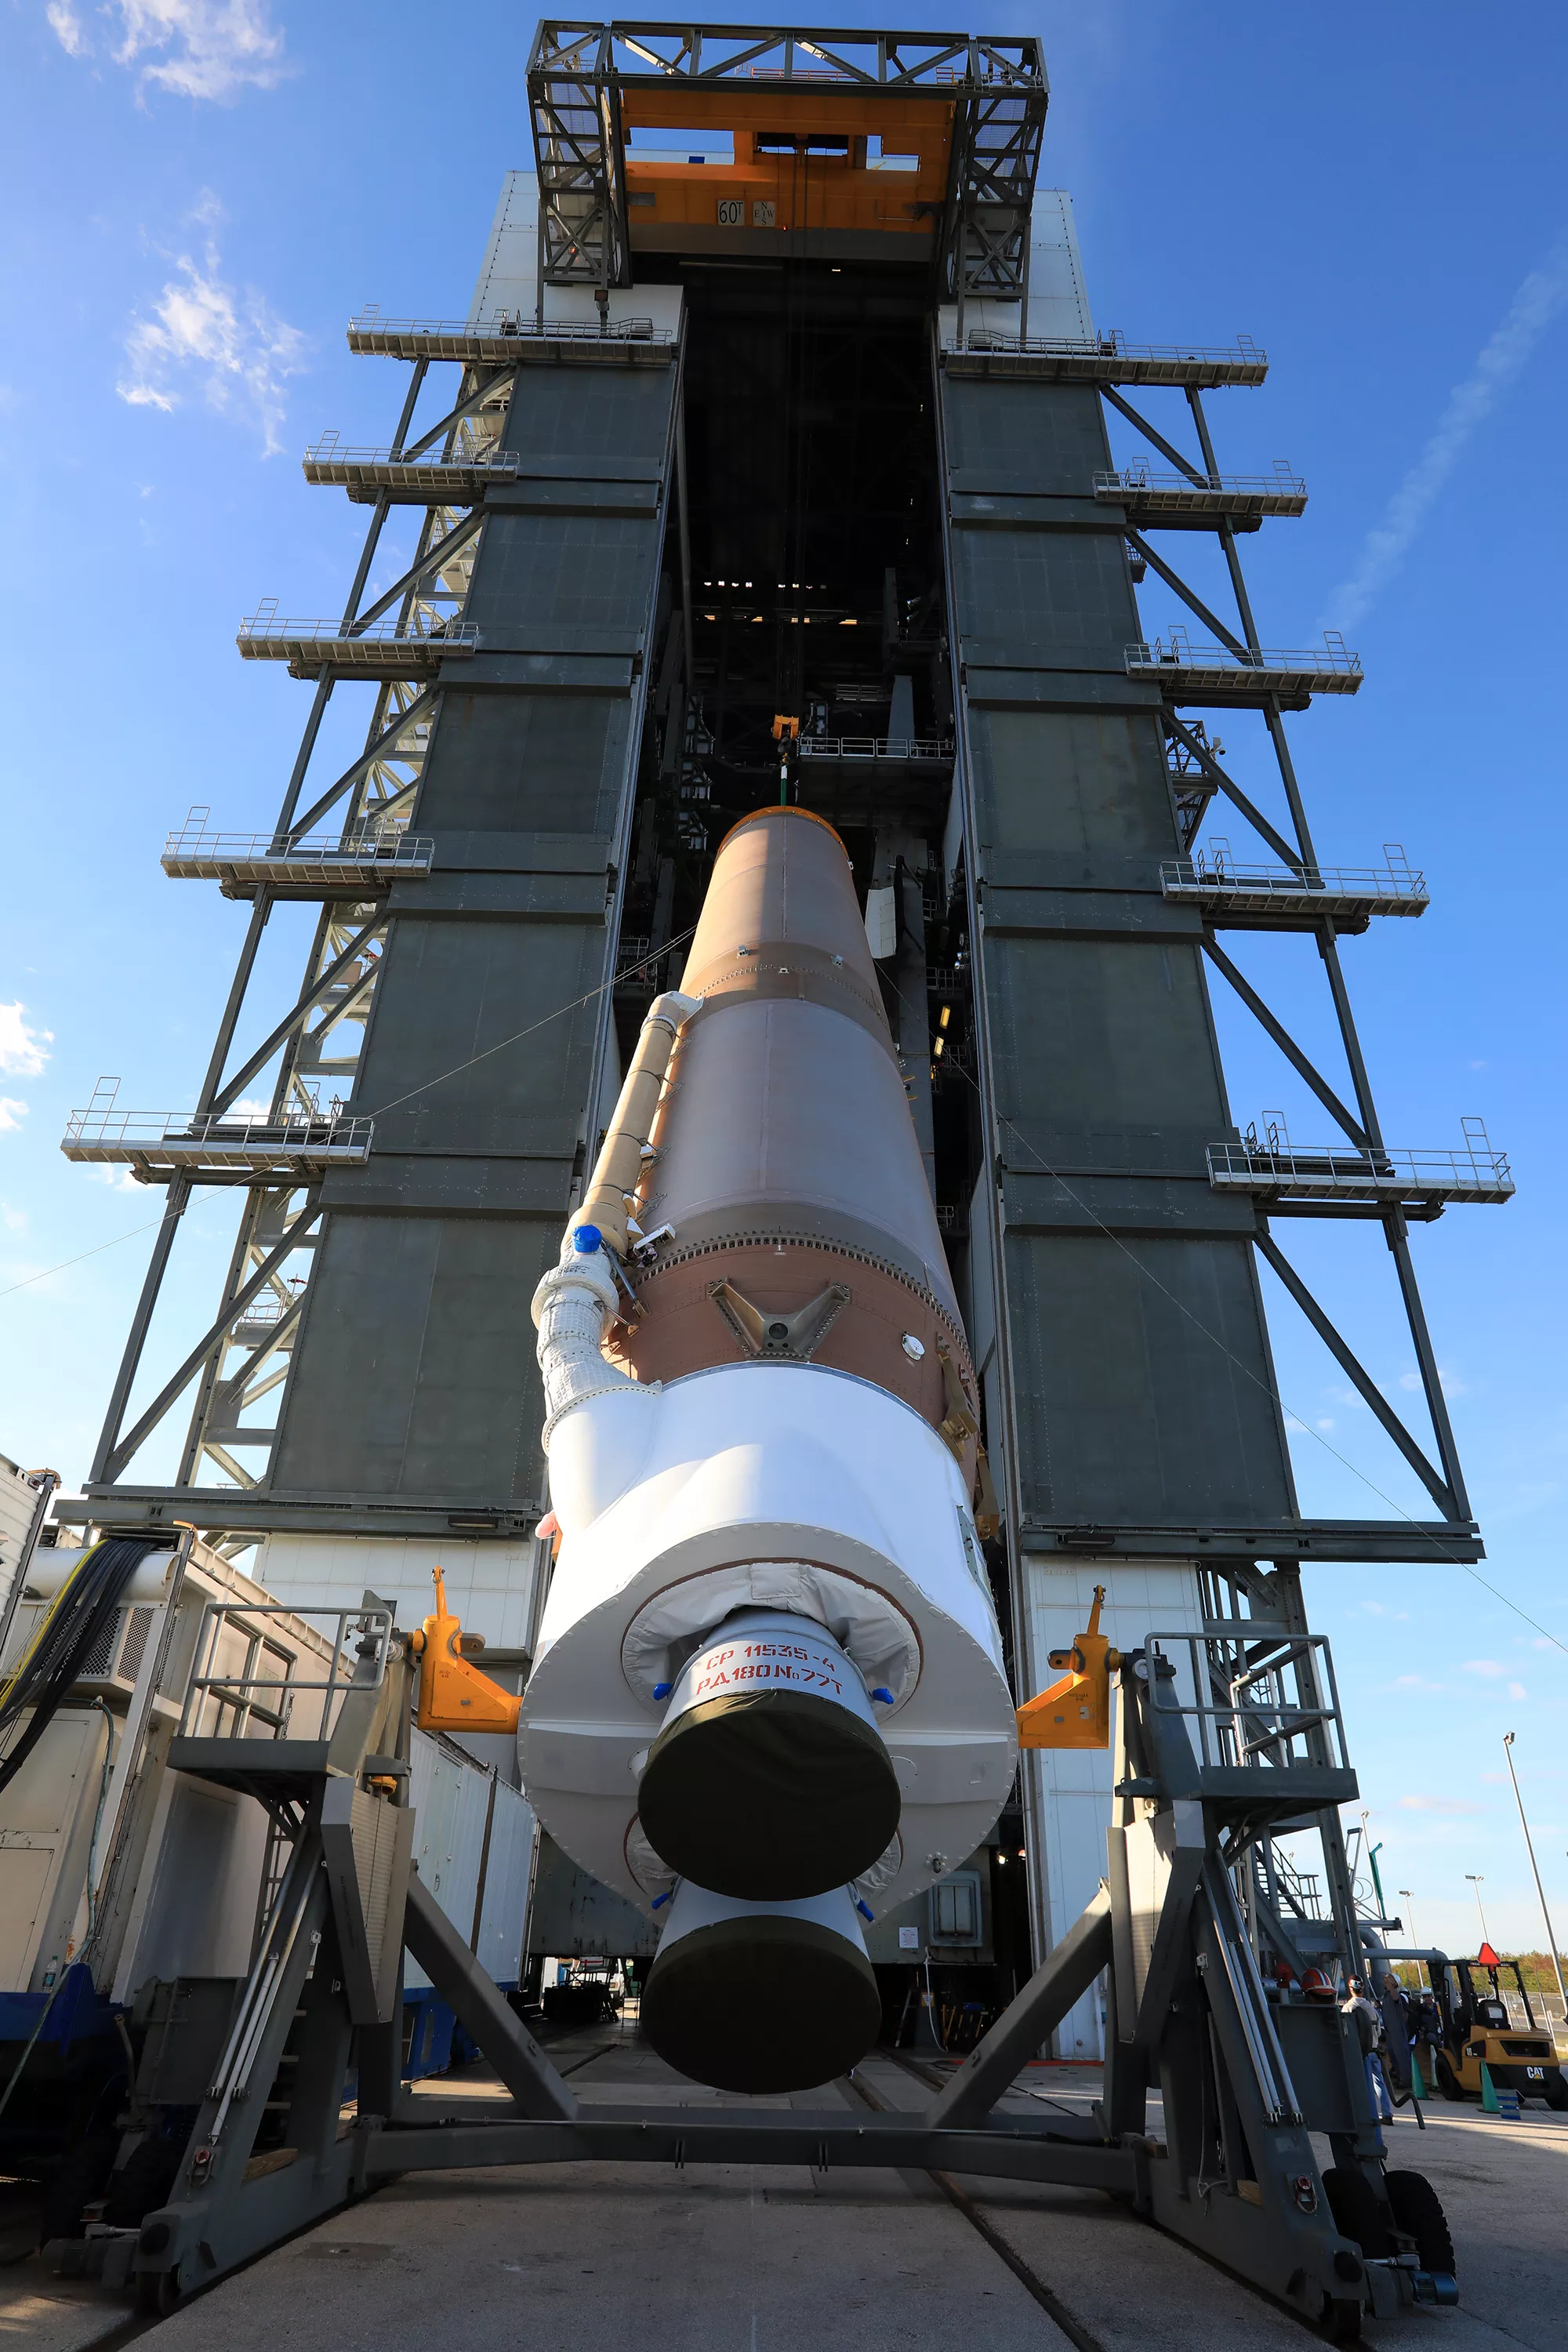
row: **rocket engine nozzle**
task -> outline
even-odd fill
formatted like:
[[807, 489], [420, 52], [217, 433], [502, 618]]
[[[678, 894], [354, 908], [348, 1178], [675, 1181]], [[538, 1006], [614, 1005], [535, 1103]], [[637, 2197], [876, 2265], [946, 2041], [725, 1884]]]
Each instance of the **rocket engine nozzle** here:
[[640, 2001], [642, 2028], [658, 2054], [683, 2074], [722, 2089], [760, 2095], [805, 2088], [837, 2078], [863, 2058], [881, 2028], [882, 2002], [849, 1891], [842, 1886], [810, 1899], [765, 1906], [740, 1903], [689, 1881], [679, 1886]]
[[807, 1618], [755, 1609], [732, 1615], [689, 1660], [675, 1683], [664, 1725], [650, 1748], [637, 1790], [640, 1824], [654, 1849], [676, 1874], [731, 1897], [764, 1901], [819, 1895], [866, 1871], [887, 1849], [899, 1827], [900, 1786], [859, 1673], [830, 1633]]

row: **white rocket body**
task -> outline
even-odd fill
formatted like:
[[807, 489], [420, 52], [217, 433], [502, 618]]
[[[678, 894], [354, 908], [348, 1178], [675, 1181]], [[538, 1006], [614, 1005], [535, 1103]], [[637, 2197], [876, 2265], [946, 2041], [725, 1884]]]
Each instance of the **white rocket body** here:
[[519, 1730], [523, 1780], [542, 1823], [581, 1867], [668, 1923], [644, 1998], [644, 2029], [681, 2071], [735, 2088], [807, 2086], [844, 2068], [875, 2038], [881, 2010], [858, 1925], [929, 1886], [985, 1838], [1005, 1801], [1016, 1765], [1016, 1727], [975, 1514], [985, 1487], [974, 1377], [844, 846], [822, 821], [778, 808], [747, 820], [722, 845], [682, 986], [650, 1010], [586, 1198], [535, 1298], [557, 1556]]

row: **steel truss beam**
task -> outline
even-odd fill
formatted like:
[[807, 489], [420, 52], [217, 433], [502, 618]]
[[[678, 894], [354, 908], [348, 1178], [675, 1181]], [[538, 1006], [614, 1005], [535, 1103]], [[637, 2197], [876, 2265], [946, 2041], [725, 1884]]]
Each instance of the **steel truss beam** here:
[[[1346, 1208], [1302, 1202], [1291, 1205], [1295, 1213], [1352, 1214], [1382, 1223], [1391, 1254], [1442, 1468], [1436, 1471], [1263, 1229], [1257, 1238], [1260, 1251], [1451, 1522], [1469, 1527], [1469, 1505], [1409, 1247], [1409, 1212], [1402, 1206]], [[1386, 1149], [1338, 950], [1338, 929], [1331, 916], [1322, 914], [1310, 924], [1325, 970], [1356, 1108], [1348, 1108], [1205, 929], [1203, 943], [1209, 958], [1357, 1147], [1375, 1160]], [[1223, 770], [1205, 739], [1168, 709], [1163, 714], [1163, 728], [1297, 876], [1320, 887], [1322, 877], [1286, 733], [1279, 697], [1271, 691], [1259, 698], [1295, 838], [1283, 835]], [[1126, 530], [1129, 542], [1228, 649], [1242, 658], [1261, 656], [1262, 648], [1243, 573], [1232, 520], [1223, 513], [1214, 519], [1235, 597], [1241, 635], [1219, 620], [1135, 530]], [[1195, 485], [1202, 488], [1222, 479], [1199, 386], [1190, 383], [1184, 389], [1201, 450], [1201, 469], [1110, 385], [1101, 385], [1102, 396]]]
[[673, 80], [704, 89], [729, 85], [751, 95], [837, 83], [844, 88], [930, 98], [952, 109], [952, 156], [939, 257], [939, 286], [963, 308], [966, 296], [1026, 297], [1029, 223], [1049, 88], [1040, 45], [1032, 37], [837, 31], [545, 20], [539, 26], [527, 73], [539, 181], [540, 320], [545, 284], [592, 287], [600, 297], [631, 283], [622, 89], [667, 89]]
[[354, 935], [218, 1094], [210, 1108], [219, 1114], [230, 1108], [242, 1093], [248, 1081], [270, 1061], [279, 1046], [295, 1035], [311, 1013], [325, 1003], [353, 964], [363, 958], [366, 967], [334, 1009], [334, 1021], [345, 1017], [351, 1007], [374, 983], [376, 970], [365, 950], [384, 929], [385, 916], [380, 913]]
[[118, 1435], [118, 1425], [104, 1432], [108, 1443], [101, 1464], [94, 1462], [93, 1481], [115, 1480], [226, 1335], [237, 1316], [267, 1286], [275, 1272], [321, 1215], [318, 1192], [313, 1190], [307, 1196], [306, 1206], [249, 1278], [122, 1440]]
[[[209, 1528], [229, 1525], [215, 1506], [237, 1506], [261, 1483], [236, 1455], [235, 1446], [270, 1448], [275, 1433], [243, 1417], [287, 1381], [308, 1284], [285, 1277], [286, 1265], [310, 1267], [321, 1214], [316, 1190], [250, 1182], [216, 1318], [126, 1434], [121, 1431], [193, 1181], [188, 1175], [171, 1180], [165, 1209], [93, 1461], [90, 1517], [109, 1518], [121, 1493], [129, 1522], [162, 1523], [171, 1491], [121, 1487], [121, 1473], [195, 1381], [197, 1388], [175, 1487]], [[222, 1114], [281, 1050], [271, 1115], [315, 1108], [315, 1088], [325, 1073], [352, 1084], [353, 1055], [327, 1063], [323, 1044], [367, 1020], [380, 968], [374, 950], [386, 913], [374, 903], [334, 902], [321, 908], [299, 999], [232, 1077], [224, 1076], [275, 897], [259, 883], [197, 1106], [198, 1114]], [[319, 679], [271, 839], [279, 853], [301, 839], [328, 810], [345, 803], [344, 835], [407, 823], [441, 689], [388, 681], [378, 686], [363, 752], [301, 817], [297, 811], [335, 678]], [[384, 495], [374, 504], [340, 628], [348, 636], [395, 606], [403, 630], [417, 614], [461, 613], [484, 514], [437, 505], [426, 510], [411, 566], [368, 610], [360, 607], [390, 506]], [[515, 364], [465, 369], [463, 393], [417, 440], [409, 436], [429, 362], [415, 362], [391, 447], [411, 457], [439, 443], [448, 456], [480, 456], [498, 435]], [[263, 1507], [263, 1517], [238, 1513], [237, 1527], [275, 1524]], [[216, 1472], [223, 1485], [205, 1488], [196, 1483], [204, 1467]]]

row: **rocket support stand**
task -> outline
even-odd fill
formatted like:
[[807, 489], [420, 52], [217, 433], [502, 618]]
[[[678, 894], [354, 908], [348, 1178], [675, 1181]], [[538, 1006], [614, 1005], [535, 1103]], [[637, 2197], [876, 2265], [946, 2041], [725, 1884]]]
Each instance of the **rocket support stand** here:
[[[1348, 1768], [1316, 1762], [1213, 1763], [1206, 1731], [1195, 1754], [1188, 1725], [1205, 1709], [1176, 1697], [1176, 1671], [1153, 1637], [1122, 1664], [1117, 1744], [1118, 1820], [1108, 1834], [1110, 1870], [1093, 1901], [923, 2116], [828, 2110], [691, 2112], [578, 2103], [418, 1880], [395, 1873], [382, 1929], [355, 1915], [355, 1874], [331, 1837], [351, 1818], [345, 1791], [396, 1777], [404, 1821], [410, 1668], [401, 1660], [351, 1696], [301, 1801], [294, 1853], [169, 2205], [143, 2222], [135, 2263], [144, 2307], [168, 2310], [185, 2294], [390, 2178], [416, 2171], [575, 2161], [721, 2162], [915, 2168], [1103, 2189], [1316, 2324], [1327, 2318], [1342, 2336], [1433, 2292], [1385, 2202], [1379, 2138], [1354, 2032], [1336, 2007], [1268, 2001], [1228, 1870], [1252, 1840], [1354, 1796]], [[423, 2123], [401, 2090], [401, 1985], [385, 1955], [410, 1950], [513, 2095], [510, 2118]], [[997, 2111], [1017, 2073], [1102, 1971], [1107, 1972], [1110, 2040], [1104, 2099], [1091, 2118]], [[1309, 2134], [1330, 2135], [1340, 2171], [1359, 2168], [1381, 2215], [1377, 2246], [1360, 2245], [1337, 2229]], [[244, 1774], [253, 1792], [308, 1742], [176, 1742], [175, 1768]], [[258, 2124], [286, 2097], [285, 2147], [253, 2154]], [[361, 1938], [390, 1987], [380, 2005], [353, 1955]], [[340, 2123], [342, 2094], [357, 2057], [361, 2095], [357, 2121]], [[1147, 2092], [1163, 2092], [1165, 2141], [1145, 2132]], [[1246, 1699], [1248, 1724], [1269, 1735], [1258, 1701]], [[286, 2094], [277, 2084], [289, 2042], [295, 2057]]]

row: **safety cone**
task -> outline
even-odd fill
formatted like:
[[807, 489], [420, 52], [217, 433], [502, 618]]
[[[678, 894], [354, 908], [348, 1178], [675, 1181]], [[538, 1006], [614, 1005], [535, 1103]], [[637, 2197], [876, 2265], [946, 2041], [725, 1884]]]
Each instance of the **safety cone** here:
[[1498, 2116], [1500, 2109], [1496, 2089], [1488, 2064], [1483, 2060], [1480, 2066], [1481, 2095], [1481, 2112]]

